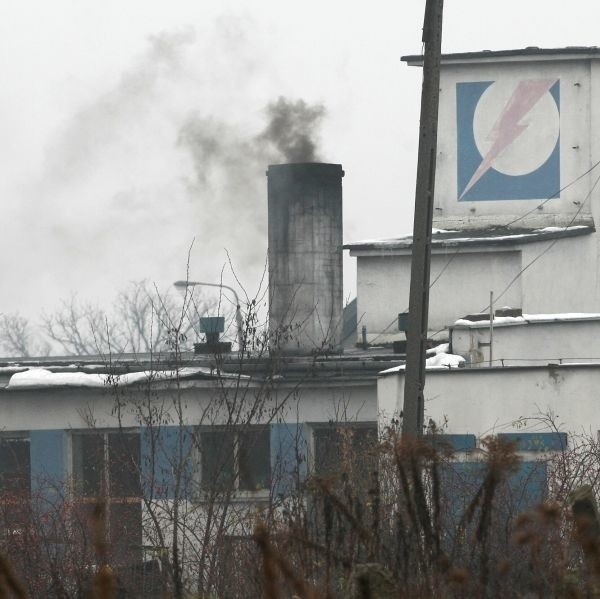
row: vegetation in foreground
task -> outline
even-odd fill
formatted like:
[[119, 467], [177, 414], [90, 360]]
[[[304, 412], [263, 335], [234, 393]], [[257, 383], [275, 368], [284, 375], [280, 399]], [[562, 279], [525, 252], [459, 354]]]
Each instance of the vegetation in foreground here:
[[63, 505], [58, 513], [41, 516], [28, 508], [28, 523], [14, 535], [6, 535], [0, 560], [0, 597], [203, 597], [332, 598], [455, 597], [592, 597], [600, 593], [600, 524], [594, 494], [600, 454], [596, 443], [589, 439], [548, 458], [548, 488], [543, 501], [534, 503], [510, 483], [521, 464], [512, 444], [499, 438], [488, 438], [476, 476], [459, 478], [456, 474], [457, 455], [434, 441], [437, 435], [427, 435], [421, 440], [403, 440], [390, 430], [384, 439], [368, 448], [355, 444], [352, 430], [343, 428], [338, 464], [328, 469], [328, 476], [310, 476], [291, 497], [272, 497], [268, 503], [247, 514], [249, 534], [227, 534], [214, 541], [210, 589], [176, 588], [166, 566], [158, 568], [152, 581], [140, 569], [124, 568], [111, 561], [111, 548], [106, 544], [105, 519], [102, 503], [95, 504], [88, 536], [76, 534], [83, 529]]

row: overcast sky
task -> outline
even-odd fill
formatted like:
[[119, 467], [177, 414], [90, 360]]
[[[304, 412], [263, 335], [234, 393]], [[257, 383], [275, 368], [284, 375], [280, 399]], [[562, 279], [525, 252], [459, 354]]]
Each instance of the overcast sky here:
[[[345, 241], [392, 236], [411, 231], [421, 71], [401, 64], [400, 55], [419, 52], [424, 0], [374, 0], [368, 3], [331, 0], [288, 2], [265, 0], [105, 0], [93, 3], [87, 0], [3, 0], [0, 22], [0, 88], [2, 233], [0, 243], [3, 297], [0, 312], [18, 311], [32, 317], [73, 293], [105, 303], [129, 281], [147, 278], [163, 288], [185, 276], [187, 252], [194, 238], [190, 278], [213, 280], [218, 278], [228, 250], [244, 285], [252, 292], [264, 264], [266, 248], [266, 165], [274, 154], [256, 150], [255, 141], [266, 125], [265, 107], [280, 96], [326, 107], [320, 131], [320, 158], [344, 165]], [[444, 52], [490, 49], [597, 44], [600, 10], [593, 1], [446, 0], [443, 42]], [[346, 258], [347, 295], [353, 295], [355, 262]]]

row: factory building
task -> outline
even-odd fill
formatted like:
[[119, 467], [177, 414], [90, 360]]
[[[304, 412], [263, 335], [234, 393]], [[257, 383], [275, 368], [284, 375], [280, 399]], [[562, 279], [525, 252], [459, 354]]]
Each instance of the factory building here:
[[[338, 470], [341, 447], [349, 442], [361, 457], [356, 471], [367, 469], [366, 450], [377, 438], [377, 375], [382, 368], [400, 364], [397, 354], [353, 350], [342, 356], [342, 166], [334, 164], [306, 163], [269, 166], [268, 174], [269, 252], [269, 325], [266, 346], [257, 331], [238, 329], [238, 342], [248, 343], [243, 352], [219, 339], [224, 327], [223, 316], [201, 319], [207, 342], [195, 345], [196, 353], [51, 359], [34, 362], [5, 362], [0, 371], [0, 541], [9, 544], [26, 533], [31, 504], [50, 524], [69, 510], [69, 540], [54, 532], [52, 546], [87, 548], [78, 561], [93, 563], [94, 511], [100, 502], [103, 506], [111, 561], [125, 579], [135, 565], [159, 563], [161, 554], [171, 551], [173, 527], [180, 528], [179, 551], [191, 556], [200, 551], [200, 536], [234, 542], [251, 534], [255, 513], [278, 509], [301, 488], [308, 475], [331, 476]], [[209, 515], [225, 506], [229, 514], [223, 526]], [[198, 580], [189, 580], [189, 588], [197, 588]], [[174, 506], [182, 513], [174, 521]], [[199, 575], [191, 567], [186, 577]], [[136, 586], [134, 575], [127, 584]]]
[[[472, 52], [442, 56], [441, 70], [438, 147], [434, 206], [429, 327], [430, 337], [447, 338], [447, 329], [458, 317], [487, 310], [493, 290], [495, 306], [519, 308], [526, 314], [580, 313], [597, 312], [600, 304], [598, 236], [594, 227], [600, 211], [600, 190], [598, 185], [600, 148], [600, 49], [572, 47], [560, 49], [526, 48], [522, 50]], [[410, 234], [393, 239], [358, 241], [344, 245], [357, 260], [357, 312], [369, 338], [378, 342], [404, 339], [404, 332], [398, 329], [398, 314], [407, 311], [412, 240]], [[402, 58], [411, 67], [420, 66], [423, 59], [417, 55]]]

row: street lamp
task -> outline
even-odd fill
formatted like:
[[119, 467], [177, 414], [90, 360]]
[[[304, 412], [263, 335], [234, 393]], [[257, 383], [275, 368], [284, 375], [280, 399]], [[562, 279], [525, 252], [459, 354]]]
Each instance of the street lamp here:
[[238, 345], [241, 350], [243, 346], [243, 323], [242, 318], [239, 298], [236, 291], [230, 286], [219, 283], [214, 283], [195, 281], [187, 281], [182, 280], [174, 282], [173, 284], [176, 288], [185, 290], [189, 287], [202, 286], [218, 287], [222, 289], [228, 289], [234, 296], [236, 304], [236, 310], [235, 314], [237, 327]]

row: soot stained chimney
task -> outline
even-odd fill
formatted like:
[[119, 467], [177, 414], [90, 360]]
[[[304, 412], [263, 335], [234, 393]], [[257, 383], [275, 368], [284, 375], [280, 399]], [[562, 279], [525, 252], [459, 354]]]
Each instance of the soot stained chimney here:
[[269, 317], [272, 350], [290, 354], [306, 355], [323, 351], [341, 351], [343, 289], [342, 264], [342, 180], [344, 174], [341, 165], [320, 163], [298, 163], [268, 166]]

